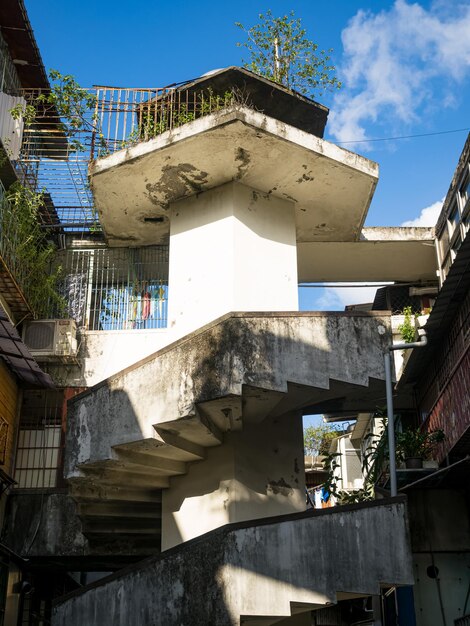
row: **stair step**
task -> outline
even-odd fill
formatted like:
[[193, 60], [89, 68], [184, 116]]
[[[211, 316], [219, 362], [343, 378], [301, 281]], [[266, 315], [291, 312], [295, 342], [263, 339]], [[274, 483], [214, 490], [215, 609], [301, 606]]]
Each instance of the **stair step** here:
[[125, 449], [116, 446], [114, 449], [119, 460], [124, 463], [126, 467], [129, 471], [142, 472], [149, 472], [156, 473], [163, 476], [172, 476], [185, 474], [187, 470], [186, 463], [179, 461], [145, 453], [136, 452], [135, 450]]
[[145, 488], [131, 487], [127, 485], [112, 485], [91, 483], [87, 478], [69, 479], [70, 491], [73, 498], [79, 503], [87, 503], [99, 501], [142, 503], [154, 503], [161, 502], [162, 495], [161, 488]]
[[159, 434], [163, 432], [168, 432], [175, 435], [183, 440], [197, 445], [203, 448], [220, 445], [222, 442], [222, 434], [220, 429], [203, 416], [197, 416], [185, 419], [179, 419], [167, 422], [161, 422], [154, 425], [154, 427]]
[[78, 506], [79, 515], [84, 518], [100, 517], [103, 518], [107, 517], [148, 518], [152, 519], [161, 518], [161, 503], [145, 502], [113, 501], [103, 502], [99, 502], [94, 502], [80, 503]]
[[163, 442], [174, 448], [179, 450], [186, 455], [188, 461], [197, 461], [205, 458], [205, 451], [204, 447], [181, 437], [177, 432], [172, 432], [161, 427], [157, 423], [154, 427], [158, 436], [160, 437]]
[[86, 535], [92, 534], [97, 535], [97, 534], [106, 535], [124, 534], [129, 536], [136, 535], [161, 535], [161, 525], [160, 520], [155, 520], [154, 523], [147, 519], [140, 520], [123, 518], [123, 519], [96, 518], [92, 520], [87, 519], [82, 521], [82, 532]]
[[95, 552], [112, 553], [122, 553], [138, 555], [141, 559], [151, 555], [157, 554], [161, 552], [161, 536], [157, 534], [129, 534], [123, 533], [107, 534], [90, 532], [86, 534], [89, 542]]
[[81, 471], [92, 480], [98, 481], [100, 485], [124, 485], [130, 488], [142, 487], [167, 488], [169, 485], [169, 480], [167, 476], [158, 475], [155, 471], [149, 471], [149, 468], [143, 466], [143, 470], [135, 468], [129, 469], [110, 460], [108, 463], [98, 465], [84, 465], [80, 467]]
[[200, 458], [191, 453], [167, 443], [161, 439], [157, 433], [155, 438], [148, 438], [123, 444], [120, 444], [114, 447], [115, 450], [127, 450], [133, 452], [154, 456], [160, 458], [184, 462], [200, 460]]

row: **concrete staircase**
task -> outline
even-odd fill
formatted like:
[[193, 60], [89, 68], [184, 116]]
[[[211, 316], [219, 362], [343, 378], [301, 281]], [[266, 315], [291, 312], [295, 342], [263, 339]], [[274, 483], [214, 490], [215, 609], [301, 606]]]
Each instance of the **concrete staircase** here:
[[391, 586], [414, 584], [404, 497], [293, 515], [228, 525], [159, 555], [143, 561], [68, 595], [54, 604], [52, 625], [82, 626], [110, 626], [116, 624], [180, 624], [225, 626], [256, 625], [270, 626], [291, 616], [334, 604], [341, 599], [380, 594], [380, 590]]
[[199, 443], [180, 436], [171, 428], [155, 427], [156, 437], [113, 446], [113, 458], [80, 466], [81, 476], [69, 480], [71, 494], [78, 504], [78, 514], [82, 521], [83, 532], [94, 550], [123, 550], [145, 554], [158, 552], [160, 548], [161, 528], [161, 509], [162, 489], [169, 488], [169, 477], [186, 474], [188, 463], [204, 460], [207, 446], [222, 444], [222, 435], [215, 426], [212, 430], [194, 421], [192, 427]]
[[83, 532], [95, 548], [126, 550], [131, 553], [146, 554], [158, 551], [160, 545], [162, 489], [169, 489], [171, 478], [187, 473], [188, 464], [203, 460], [208, 448], [223, 444], [224, 433], [293, 411], [371, 410], [384, 402], [383, 352], [390, 336], [390, 317], [378, 314], [256, 313], [250, 314], [231, 314], [188, 336], [94, 387], [71, 402], [68, 421], [66, 473], [83, 525]]

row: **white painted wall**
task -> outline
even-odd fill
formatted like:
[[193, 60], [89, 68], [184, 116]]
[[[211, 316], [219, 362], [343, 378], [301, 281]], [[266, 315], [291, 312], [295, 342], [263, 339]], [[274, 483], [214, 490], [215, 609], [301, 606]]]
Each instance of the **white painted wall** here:
[[300, 414], [286, 414], [280, 418], [268, 419], [263, 422], [246, 426], [242, 431], [225, 433], [222, 446], [207, 449], [207, 458], [200, 462], [188, 464], [188, 474], [170, 478], [170, 489], [162, 490], [162, 551], [228, 523], [292, 513], [305, 510], [305, 480], [303, 458], [302, 418]]
[[231, 311], [298, 311], [296, 240], [294, 206], [292, 202], [273, 197], [237, 183], [229, 183], [220, 187], [175, 203], [171, 210], [169, 279], [169, 329], [174, 339], [180, 337]]
[[83, 334], [79, 351], [81, 367], [60, 365], [56, 366], [50, 365], [48, 369], [57, 384], [61, 386], [84, 386], [89, 387], [94, 385], [152, 354], [170, 343], [167, 329], [149, 330], [88, 331]]

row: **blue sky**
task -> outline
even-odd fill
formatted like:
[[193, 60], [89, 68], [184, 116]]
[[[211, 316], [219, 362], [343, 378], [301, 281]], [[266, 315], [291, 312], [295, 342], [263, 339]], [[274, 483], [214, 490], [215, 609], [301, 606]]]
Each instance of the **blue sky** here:
[[[318, 43], [320, 49], [334, 48], [332, 58], [345, 87], [339, 92], [318, 99], [331, 109], [325, 137], [333, 141], [362, 141], [343, 145], [378, 162], [380, 166], [380, 181], [365, 225], [397, 225], [415, 220], [416, 225], [433, 225], [466, 137], [465, 131], [417, 138], [366, 143], [365, 139], [443, 132], [470, 126], [470, 3], [457, 0], [421, 0], [415, 3], [404, 0], [331, 0], [327, 2], [300, 0], [290, 2], [242, 0], [231, 2], [149, 0], [143, 3], [120, 0], [83, 0], [79, 3], [61, 0], [24, 0], [46, 67], [73, 74], [83, 86], [100, 85], [158, 87], [196, 77], [212, 69], [241, 64], [244, 51], [235, 45], [244, 36], [233, 24], [238, 20], [248, 27], [258, 22], [258, 13], [271, 9], [274, 15], [283, 15], [292, 9], [301, 18], [310, 38]], [[342, 309], [346, 303], [367, 301], [371, 290], [363, 289], [302, 290], [301, 308]]]
[[[465, 131], [417, 138], [366, 143], [366, 139], [441, 132], [470, 126], [470, 3], [459, 0], [423, 0], [415, 3], [405, 0], [333, 0], [329, 2], [314, 2], [310, 0], [257, 2], [242, 0], [235, 3], [216, 3], [204, 0], [195, 3], [157, 0], [140, 3], [121, 0], [83, 0], [79, 3], [56, 0], [24, 0], [45, 65], [74, 75], [83, 86], [97, 84], [144, 87], [158, 87], [198, 76], [211, 69], [241, 64], [244, 50], [235, 46], [244, 36], [233, 24], [238, 20], [248, 27], [258, 22], [258, 13], [271, 9], [274, 15], [282, 15], [291, 10], [301, 18], [310, 38], [318, 43], [320, 49], [334, 48], [332, 58], [345, 87], [339, 92], [318, 99], [331, 109], [325, 137], [333, 141], [362, 141], [342, 145], [378, 162], [380, 166], [380, 181], [365, 225], [397, 225], [415, 220], [421, 225], [433, 225], [467, 135]], [[340, 309], [348, 302], [367, 301], [371, 292], [365, 289], [331, 290], [308, 289], [301, 292], [301, 308]]]

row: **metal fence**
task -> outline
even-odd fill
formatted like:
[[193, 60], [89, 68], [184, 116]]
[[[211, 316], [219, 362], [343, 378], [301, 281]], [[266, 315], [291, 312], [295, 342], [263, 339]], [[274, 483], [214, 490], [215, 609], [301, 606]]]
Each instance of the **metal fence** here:
[[142, 248], [112, 248], [74, 249], [65, 251], [59, 261], [62, 265], [64, 276], [61, 289], [67, 303], [67, 314], [76, 321], [78, 326], [90, 330], [160, 329], [167, 326], [168, 289], [168, 246], [150, 246]]
[[153, 138], [167, 131], [204, 116], [226, 108], [240, 101], [240, 95], [233, 89], [217, 95], [209, 88], [193, 91], [164, 88], [146, 89], [116, 88], [99, 85], [96, 89], [96, 109], [94, 115], [94, 126], [92, 144], [92, 156], [105, 156], [113, 152]]

